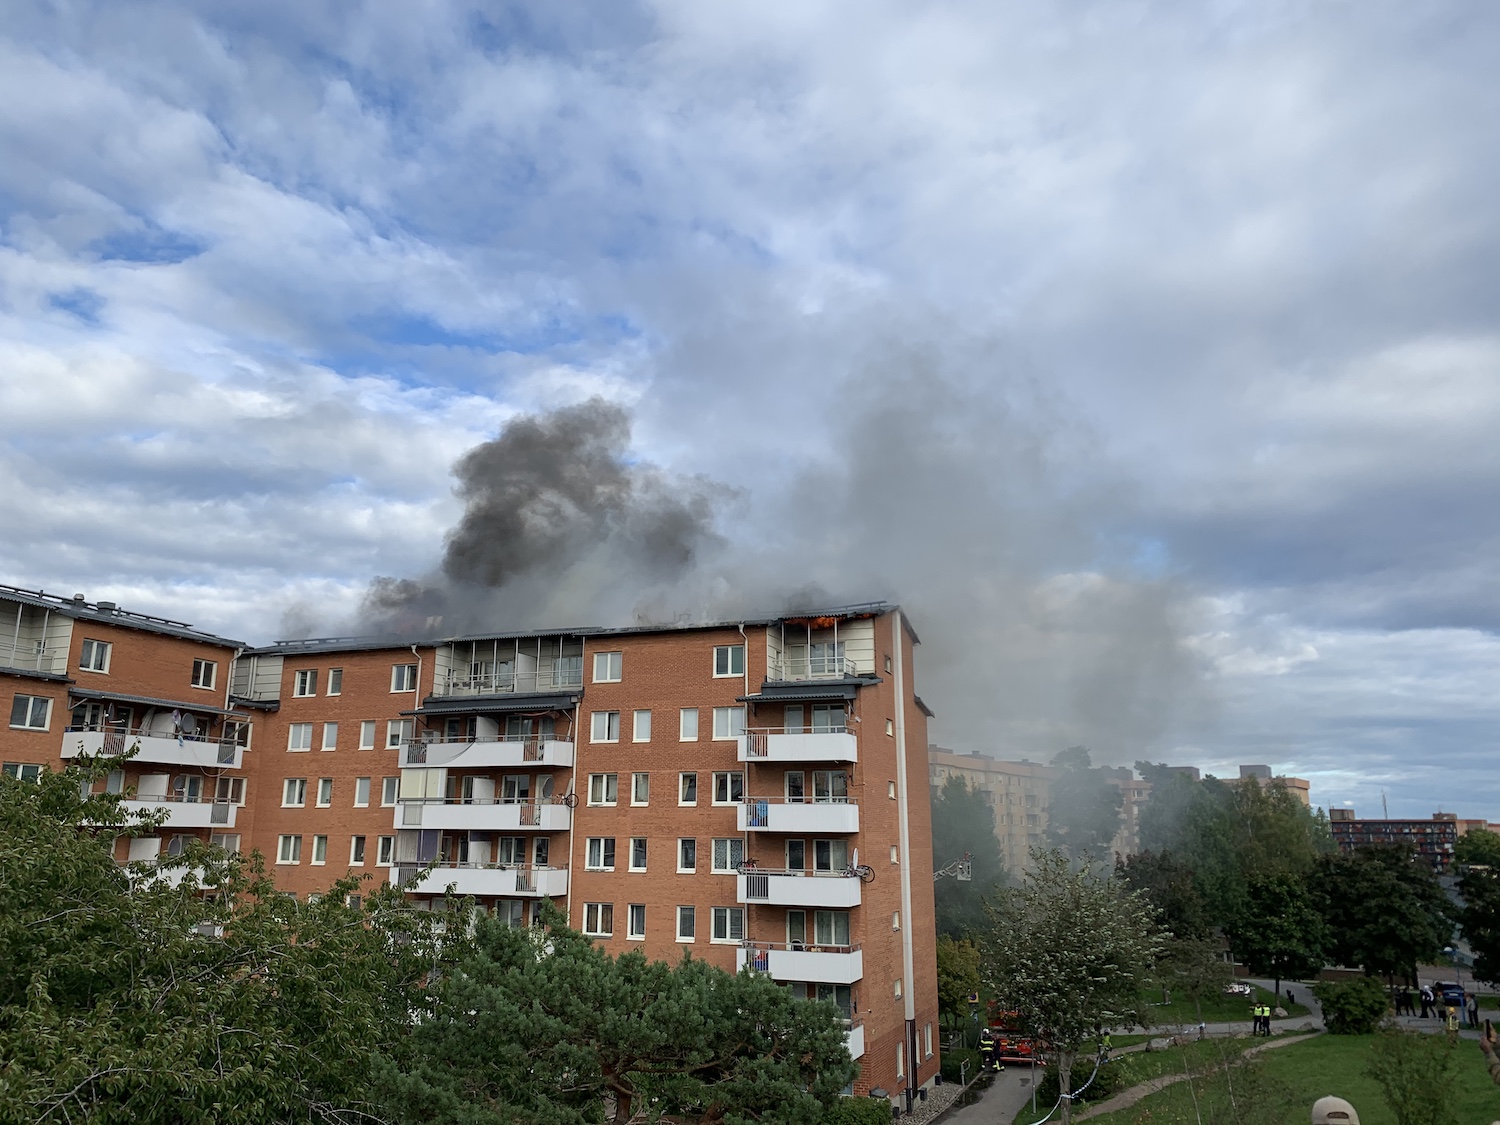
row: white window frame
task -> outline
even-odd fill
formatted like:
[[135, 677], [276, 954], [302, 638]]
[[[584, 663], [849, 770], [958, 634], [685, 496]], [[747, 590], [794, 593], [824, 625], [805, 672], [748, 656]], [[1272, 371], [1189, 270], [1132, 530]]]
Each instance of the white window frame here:
[[80, 658], [78, 664], [80, 670], [103, 674], [108, 674], [112, 657], [112, 643], [89, 638], [84, 638], [80, 647]]
[[207, 690], [214, 690], [216, 683], [218, 662], [199, 658], [194, 658], [190, 682], [191, 687]]
[[[711, 944], [741, 944], [745, 939], [745, 909], [740, 906], [717, 906], [712, 908], [711, 937]], [[738, 922], [738, 934], [734, 933], [735, 927], [732, 923], [736, 918]]]
[[[711, 874], [738, 874], [738, 865], [744, 861], [745, 843], [743, 837], [713, 838], [711, 848]], [[726, 863], [721, 866], [719, 862], [720, 844], [726, 845], [724, 849]]]
[[611, 872], [615, 871], [616, 853], [616, 837], [586, 837], [585, 870], [594, 871]]
[[[648, 850], [646, 837], [631, 837], [629, 840], [628, 871], [633, 872], [643, 872], [647, 871]], [[641, 863], [637, 865], [637, 855], [638, 845]]]
[[339, 725], [337, 722], [323, 722], [321, 751], [326, 752], [336, 751]]
[[[50, 728], [50, 718], [52, 711], [53, 700], [48, 697], [34, 696], [23, 693], [17, 693], [13, 698], [10, 729], [47, 732]], [[23, 699], [30, 701], [25, 705], [25, 714], [21, 723], [15, 722], [18, 703]], [[42, 702], [42, 725], [35, 725], [34, 719], [37, 702]]]
[[399, 795], [399, 776], [382, 778], [382, 784], [381, 807], [394, 807], [397, 803]]
[[[745, 775], [743, 771], [713, 771], [712, 805], [720, 807], [737, 805], [743, 803], [745, 791]], [[739, 796], [734, 795], [736, 778], [738, 781]], [[721, 780], [723, 783], [722, 787], [726, 795], [724, 799], [720, 798]]]
[[411, 739], [414, 732], [414, 719], [408, 719], [387, 720], [387, 730], [386, 749], [399, 749], [403, 742]]
[[636, 743], [647, 743], [651, 741], [652, 735], [652, 711], [648, 709], [638, 709], [633, 711], [632, 741]]
[[301, 863], [301, 854], [302, 836], [297, 834], [284, 834], [279, 836], [277, 865], [296, 865]]
[[308, 722], [302, 723], [290, 723], [288, 727], [288, 741], [287, 750], [294, 753], [311, 752], [314, 723]]
[[[696, 806], [698, 802], [697, 787], [697, 781], [698, 775], [696, 771], [684, 771], [679, 773], [678, 800], [679, 807], [689, 807]], [[692, 798], [688, 799], [686, 795], [689, 778], [691, 781], [693, 792]]]
[[584, 922], [582, 932], [587, 936], [608, 938], [613, 936], [613, 903], [584, 903]]
[[[618, 773], [597, 773], [589, 775], [588, 805], [601, 807], [616, 806], [618, 802]], [[613, 779], [614, 794], [610, 795], [611, 779]]]
[[[696, 847], [697, 837], [687, 837], [685, 838], [678, 838], [676, 856], [676, 869], [678, 874], [694, 874], [697, 870], [697, 851]], [[692, 844], [692, 866], [685, 866], [683, 860], [685, 844]]]
[[316, 695], [317, 679], [317, 669], [299, 669], [294, 671], [293, 697], [298, 698], [312, 697]]
[[283, 787], [282, 808], [302, 808], [306, 806], [307, 778], [285, 778]]
[[905, 1065], [904, 1044], [898, 1043], [896, 1047], [896, 1077], [899, 1079], [905, 1079]]
[[[714, 645], [713, 678], [742, 678], [745, 673], [745, 644]], [[734, 667], [738, 655], [738, 668]]]
[[395, 835], [382, 835], [377, 837], [377, 866], [394, 867]]
[[[683, 944], [692, 944], [696, 942], [696, 907], [691, 905], [679, 905], [676, 909], [676, 942]], [[690, 932], [684, 935], [684, 920], [688, 923], [687, 928]]]
[[44, 767], [34, 763], [19, 763], [9, 762], [3, 764], [3, 775], [20, 781], [39, 784]]
[[350, 839], [349, 866], [364, 866], [366, 862], [367, 845], [367, 837], [363, 835], [352, 835]]
[[591, 713], [590, 741], [594, 743], [615, 743], [619, 742], [620, 726], [620, 711], [595, 711]]
[[634, 903], [627, 906], [627, 940], [645, 940], [646, 908], [645, 904]]
[[360, 726], [360, 735], [358, 748], [362, 750], [372, 750], [376, 749], [377, 720], [362, 720]]
[[415, 692], [417, 688], [417, 671], [418, 665], [414, 663], [401, 663], [392, 665], [391, 685], [390, 692], [395, 693]]
[[679, 742], [697, 742], [699, 737], [699, 707], [680, 708], [679, 721]]
[[333, 800], [333, 785], [334, 779], [330, 777], [319, 778], [315, 802], [315, 808], [328, 808], [332, 806]]
[[623, 659], [623, 652], [619, 650], [611, 651], [596, 651], [593, 655], [593, 682], [597, 684], [604, 683], [617, 683], [622, 681]]
[[924, 1058], [929, 1059], [933, 1057], [933, 1026], [931, 1022], [924, 1024], [923, 1035]]
[[649, 805], [649, 772], [634, 772], [632, 775], [631, 802], [632, 807], [644, 807]]
[[713, 707], [713, 741], [733, 741], [745, 732], [745, 719], [746, 711], [745, 706]]
[[313, 844], [310, 865], [326, 865], [327, 859], [328, 836], [324, 834], [313, 835]]
[[368, 807], [370, 803], [371, 777], [356, 777], [355, 784], [353, 807], [359, 808]]
[[338, 696], [342, 694], [342, 687], [343, 667], [329, 668], [325, 691], [325, 696]]

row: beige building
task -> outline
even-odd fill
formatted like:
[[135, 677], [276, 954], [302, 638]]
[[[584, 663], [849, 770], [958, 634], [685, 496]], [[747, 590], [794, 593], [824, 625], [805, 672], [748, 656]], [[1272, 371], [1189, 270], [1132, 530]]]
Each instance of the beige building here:
[[1239, 770], [1240, 779], [1253, 778], [1262, 789], [1274, 782], [1279, 782], [1307, 808], [1310, 808], [1310, 780], [1282, 775], [1272, 776], [1270, 767], [1266, 765], [1240, 765]]
[[1010, 870], [1019, 871], [1026, 865], [1030, 848], [1044, 846], [1051, 782], [1058, 772], [1051, 767], [1027, 761], [1003, 761], [975, 752], [963, 754], [936, 746], [929, 746], [929, 773], [932, 789], [940, 789], [947, 777], [962, 776], [972, 787], [984, 793], [994, 809], [995, 829], [1005, 863]]
[[1132, 855], [1141, 851], [1140, 829], [1139, 824], [1141, 812], [1149, 801], [1152, 788], [1150, 783], [1136, 777], [1134, 771], [1128, 767], [1105, 768], [1106, 779], [1121, 791], [1122, 796], [1120, 828], [1112, 844], [1113, 853], [1124, 856]]

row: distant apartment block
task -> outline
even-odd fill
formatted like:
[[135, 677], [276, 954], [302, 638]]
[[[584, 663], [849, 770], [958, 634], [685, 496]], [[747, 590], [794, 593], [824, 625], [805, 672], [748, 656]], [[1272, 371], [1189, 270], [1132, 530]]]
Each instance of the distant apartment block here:
[[993, 809], [995, 830], [1006, 866], [1010, 871], [1022, 871], [1027, 865], [1031, 849], [1046, 847], [1047, 812], [1050, 801], [1050, 785], [1058, 771], [1049, 766], [1027, 761], [1004, 761], [978, 752], [960, 753], [933, 745], [928, 748], [928, 767], [932, 792], [937, 793], [949, 777], [961, 777], [974, 789], [982, 793]]
[[732, 971], [747, 965], [806, 997], [831, 1000], [845, 1012], [849, 1049], [861, 1067], [854, 1091], [915, 1095], [938, 1075], [930, 807], [925, 707], [915, 691], [915, 633], [899, 607], [879, 604], [726, 624], [484, 634], [443, 639], [323, 638], [254, 647], [104, 604], [0, 587], [9, 636], [0, 635], [0, 676], [12, 687], [11, 724], [0, 736], [5, 773], [24, 778], [75, 755], [140, 745], [139, 756], [107, 786], [173, 814], [160, 835], [121, 844], [120, 861], [174, 853], [190, 835], [232, 850], [261, 850], [283, 890], [308, 896], [353, 871], [397, 883], [419, 902], [437, 904], [449, 886], [513, 925], [530, 924], [545, 897], [611, 952], [635, 949], [673, 962], [687, 953]]
[[1330, 827], [1335, 841], [1341, 850], [1348, 852], [1363, 847], [1383, 845], [1404, 845], [1411, 848], [1440, 874], [1448, 873], [1452, 866], [1454, 850], [1459, 837], [1470, 831], [1493, 831], [1500, 827], [1485, 820], [1459, 818], [1455, 813], [1436, 812], [1430, 819], [1402, 818], [1359, 819], [1351, 807], [1329, 809]]

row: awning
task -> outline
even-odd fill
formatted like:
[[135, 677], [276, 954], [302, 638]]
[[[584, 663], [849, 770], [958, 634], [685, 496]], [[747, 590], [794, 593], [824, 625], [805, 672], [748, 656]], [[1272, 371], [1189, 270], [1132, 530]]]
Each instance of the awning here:
[[830, 700], [853, 700], [860, 688], [874, 685], [879, 680], [871, 678], [789, 683], [764, 683], [759, 694], [740, 696], [739, 702], [766, 703]]
[[490, 714], [568, 710], [577, 705], [579, 698], [577, 694], [556, 693], [552, 694], [508, 694], [500, 696], [427, 697], [421, 707], [413, 711], [404, 711], [402, 715]]
[[920, 696], [913, 696], [914, 700], [919, 710], [928, 718], [935, 718], [935, 714], [923, 700]]
[[166, 710], [178, 710], [222, 716], [242, 713], [228, 710], [210, 703], [163, 699], [126, 694], [93, 690], [75, 686], [69, 688], [69, 695], [80, 701], [115, 702]]

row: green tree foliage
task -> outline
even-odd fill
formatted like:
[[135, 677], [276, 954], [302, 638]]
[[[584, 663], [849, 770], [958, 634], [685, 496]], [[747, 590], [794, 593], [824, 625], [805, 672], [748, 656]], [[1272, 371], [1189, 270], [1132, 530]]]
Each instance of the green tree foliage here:
[[[367, 1077], [378, 1061], [405, 1057], [411, 1013], [419, 1009], [427, 975], [442, 962], [434, 924], [442, 917], [409, 909], [396, 892], [374, 892], [361, 910], [345, 905], [345, 895], [361, 890], [357, 879], [344, 880], [313, 905], [277, 893], [258, 863], [197, 849], [164, 869], [185, 877], [181, 886], [121, 869], [112, 858], [115, 834], [134, 835], [153, 822], [129, 817], [115, 795], [80, 795], [124, 759], [77, 764], [32, 784], [0, 778], [0, 1067], [0, 1122], [145, 1123], [274, 1123], [358, 1120], [377, 1114]], [[221, 892], [213, 901], [197, 891], [198, 876]]]
[[1204, 898], [1196, 883], [1194, 869], [1175, 852], [1143, 852], [1116, 860], [1116, 877], [1132, 890], [1141, 892], [1156, 909], [1163, 927], [1179, 940], [1200, 940], [1209, 938], [1215, 931]]
[[891, 1125], [892, 1119], [891, 1104], [883, 1098], [847, 1097], [839, 1100], [821, 1119], [821, 1125]]
[[1483, 830], [1468, 832], [1458, 838], [1454, 853], [1454, 863], [1460, 866], [1479, 865], [1500, 868], [1500, 834]]
[[1230, 923], [1229, 934], [1234, 951], [1253, 974], [1273, 978], [1278, 996], [1281, 980], [1306, 980], [1325, 966], [1330, 936], [1304, 877], [1283, 874], [1248, 879], [1242, 912]]
[[1326, 1029], [1333, 1034], [1368, 1034], [1375, 1031], [1391, 1009], [1386, 990], [1379, 981], [1372, 978], [1358, 978], [1342, 982], [1319, 982], [1312, 988], [1322, 1007]]
[[1106, 779], [1103, 771], [1092, 767], [1090, 753], [1085, 747], [1077, 746], [1059, 752], [1050, 763], [1060, 771], [1051, 785], [1048, 808], [1048, 842], [1054, 847], [1065, 851], [1076, 863], [1089, 856], [1097, 860], [1106, 860], [1120, 826], [1123, 792]]
[[1459, 889], [1464, 904], [1458, 917], [1463, 934], [1475, 955], [1474, 973], [1481, 980], [1500, 983], [1500, 834], [1482, 831], [1467, 833], [1459, 838], [1455, 851], [1455, 859], [1460, 871]]
[[414, 1030], [415, 1049], [410, 1066], [383, 1065], [379, 1079], [401, 1121], [473, 1125], [574, 1125], [602, 1121], [625, 1122], [637, 1114], [727, 1125], [755, 1122], [815, 1125], [857, 1073], [846, 1049], [842, 1014], [834, 1004], [799, 1000], [767, 978], [748, 971], [735, 976], [691, 958], [674, 967], [630, 951], [614, 959], [552, 912], [542, 928], [510, 929], [491, 917], [478, 922], [472, 951], [436, 984], [426, 1016]]
[[1414, 976], [1417, 964], [1435, 960], [1452, 938], [1454, 921], [1449, 900], [1430, 867], [1406, 847], [1370, 847], [1347, 854], [1335, 853], [1319, 857], [1313, 880], [1316, 898], [1329, 930], [1329, 953], [1339, 964], [1362, 967], [1369, 974]]
[[1445, 1037], [1391, 1028], [1376, 1036], [1367, 1072], [1381, 1087], [1383, 1098], [1399, 1125], [1459, 1125], [1450, 1097], [1454, 1063], [1454, 1048]]
[[[1106, 1028], [1136, 1025], [1146, 1020], [1145, 988], [1164, 942], [1152, 909], [1143, 896], [1085, 866], [1076, 870], [1062, 851], [1032, 853], [1033, 867], [1019, 888], [1007, 889], [990, 912], [991, 924], [982, 941], [982, 974], [999, 1003], [1016, 1011], [1023, 1030], [1052, 1046], [1062, 1093], [1070, 1093], [1073, 1067], [1078, 1054]], [[1063, 1125], [1071, 1118], [1070, 1100], [1062, 1101]]]
[[936, 941], [936, 958], [939, 1016], [950, 1029], [961, 1027], [970, 1010], [969, 997], [980, 989], [979, 949], [968, 939], [955, 940], [943, 933]]
[[1006, 883], [1006, 872], [995, 827], [994, 812], [985, 791], [970, 786], [962, 776], [950, 776], [932, 798], [933, 852], [935, 866], [940, 868], [966, 854], [970, 855], [972, 878], [966, 882], [947, 876], [938, 879], [933, 888], [937, 931], [958, 938], [983, 930], [985, 923], [984, 902]]

